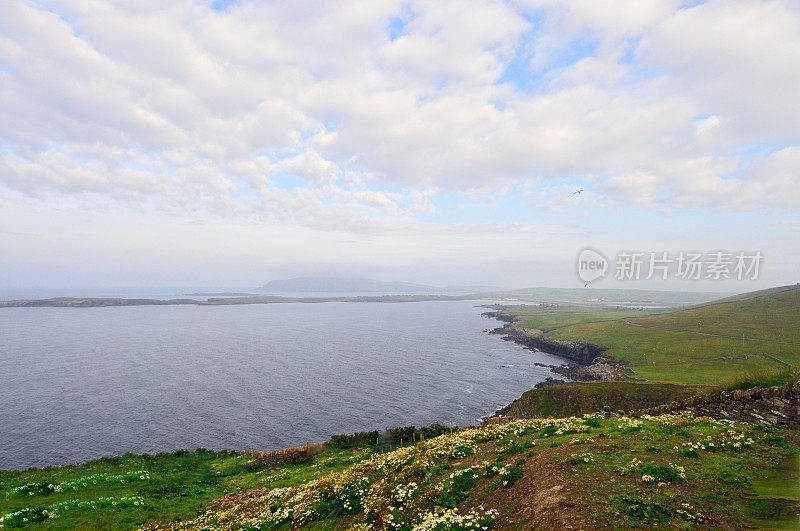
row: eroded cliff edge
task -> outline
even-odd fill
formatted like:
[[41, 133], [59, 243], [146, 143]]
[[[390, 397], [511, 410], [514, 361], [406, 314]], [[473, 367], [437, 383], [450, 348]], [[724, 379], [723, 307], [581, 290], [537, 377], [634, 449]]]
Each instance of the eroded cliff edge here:
[[[521, 317], [510, 312], [504, 307], [494, 306], [492, 311], [484, 312], [483, 315], [505, 322], [503, 326], [493, 329], [490, 333], [503, 335], [502, 339], [512, 341], [525, 347], [538, 350], [564, 358], [569, 364], [565, 367], [552, 367], [553, 372], [560, 374], [574, 380], [582, 381], [603, 380], [613, 380], [617, 379], [626, 362], [606, 353], [607, 347], [579, 340], [558, 340], [546, 337], [543, 331], [534, 329], [523, 328], [519, 323]], [[552, 380], [550, 383], [538, 384], [537, 388], [561, 382]]]

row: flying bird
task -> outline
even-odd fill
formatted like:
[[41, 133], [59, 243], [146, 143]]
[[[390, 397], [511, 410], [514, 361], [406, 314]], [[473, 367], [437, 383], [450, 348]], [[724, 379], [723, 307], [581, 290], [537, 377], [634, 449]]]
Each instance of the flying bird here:
[[585, 189], [582, 189], [578, 190], [572, 193], [571, 195], [574, 195], [582, 193], [584, 190]]

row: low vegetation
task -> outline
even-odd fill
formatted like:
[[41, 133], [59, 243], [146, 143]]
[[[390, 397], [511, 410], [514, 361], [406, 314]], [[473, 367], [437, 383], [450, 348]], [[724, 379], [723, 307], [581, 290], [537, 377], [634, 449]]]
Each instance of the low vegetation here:
[[543, 417], [563, 417], [595, 412], [607, 405], [613, 411], [624, 410], [629, 411], [647, 408], [689, 397], [697, 393], [697, 388], [677, 385], [611, 381], [599, 382], [569, 383], [528, 391], [513, 403], [508, 413], [509, 416], [520, 418]]
[[770, 371], [800, 363], [800, 288], [788, 287], [749, 296], [743, 295], [695, 308], [665, 313], [630, 315], [630, 311], [607, 310], [602, 308], [576, 309], [572, 307], [544, 308], [536, 306], [518, 306], [510, 310], [523, 318], [522, 326], [545, 330], [547, 337], [563, 340], [582, 340], [608, 347], [608, 353], [628, 362], [628, 376], [634, 379], [655, 382], [696, 385], [714, 385], [740, 374]]
[[627, 318], [637, 317], [664, 310], [642, 310], [609, 308], [605, 307], [566, 305], [545, 306], [521, 305], [508, 307], [507, 313], [521, 316], [523, 320], [519, 323], [522, 327], [541, 330], [546, 332], [572, 325], [597, 322], [603, 322]]
[[792, 366], [774, 370], [755, 372], [751, 371], [738, 374], [716, 386], [706, 392], [713, 392], [743, 390], [759, 387], [764, 388], [782, 386], [787, 384], [796, 382], [800, 380], [800, 366]]
[[325, 448], [312, 462], [268, 468], [259, 466], [254, 457], [232, 452], [217, 452], [201, 449], [190, 452], [183, 450], [171, 454], [141, 455], [128, 454], [117, 457], [106, 457], [79, 465], [17, 471], [0, 471], [0, 528], [28, 527], [35, 523], [37, 529], [135, 529], [148, 521], [158, 518], [169, 520], [189, 518], [201, 511], [208, 503], [229, 493], [268, 487], [272, 488], [291, 485], [348, 467], [364, 457], [364, 453]]
[[[149, 456], [125, 456], [94, 461], [80, 466], [0, 473], [0, 507], [3, 528], [32, 527], [47, 529], [248, 529], [333, 528], [438, 530], [499, 528], [622, 527], [693, 527], [792, 526], [797, 519], [797, 450], [800, 446], [800, 432], [687, 416], [664, 416], [639, 418], [591, 416], [556, 419], [517, 420], [504, 424], [456, 430], [390, 451], [380, 445], [348, 450], [329, 446], [307, 463], [259, 469], [253, 460], [238, 454], [201, 451]], [[770, 476], [781, 470], [781, 479]]]

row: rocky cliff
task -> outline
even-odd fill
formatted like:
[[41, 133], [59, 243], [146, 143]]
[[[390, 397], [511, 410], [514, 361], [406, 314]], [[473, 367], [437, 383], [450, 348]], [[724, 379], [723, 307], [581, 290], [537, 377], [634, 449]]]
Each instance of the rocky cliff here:
[[655, 407], [634, 412], [635, 415], [658, 415], [669, 413], [691, 412], [695, 414], [717, 418], [725, 418], [739, 422], [786, 427], [795, 430], [800, 430], [800, 382], [793, 382], [782, 386], [766, 388], [757, 387], [746, 390], [705, 394]]
[[555, 369], [554, 371], [562, 374], [574, 380], [614, 380], [619, 369], [624, 365], [623, 361], [605, 353], [609, 348], [600, 345], [578, 340], [557, 340], [549, 338], [540, 330], [523, 328], [518, 322], [519, 317], [501, 310], [486, 312], [482, 315], [506, 322], [504, 326], [494, 329], [492, 333], [503, 335], [503, 339], [515, 342], [526, 347], [562, 357], [571, 363], [569, 369]]

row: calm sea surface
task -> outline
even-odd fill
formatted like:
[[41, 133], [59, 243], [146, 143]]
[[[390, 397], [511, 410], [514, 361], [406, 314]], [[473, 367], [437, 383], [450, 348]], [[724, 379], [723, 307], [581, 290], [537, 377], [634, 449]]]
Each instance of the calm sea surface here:
[[560, 358], [528, 350], [484, 332], [499, 323], [481, 316], [475, 302], [284, 304], [228, 306], [152, 306], [100, 308], [0, 308], [0, 469], [73, 463], [102, 456], [203, 447], [214, 449], [271, 449], [327, 440], [331, 434], [385, 428], [398, 425], [441, 423], [467, 425], [505, 405], [552, 373], [534, 363], [561, 364]]

